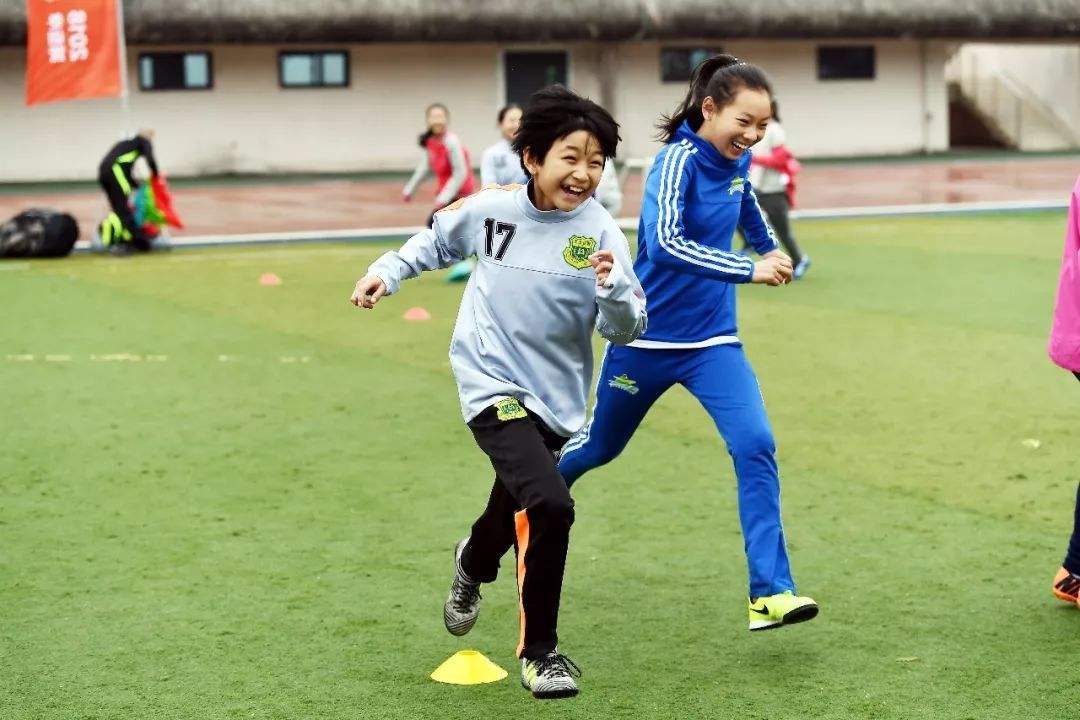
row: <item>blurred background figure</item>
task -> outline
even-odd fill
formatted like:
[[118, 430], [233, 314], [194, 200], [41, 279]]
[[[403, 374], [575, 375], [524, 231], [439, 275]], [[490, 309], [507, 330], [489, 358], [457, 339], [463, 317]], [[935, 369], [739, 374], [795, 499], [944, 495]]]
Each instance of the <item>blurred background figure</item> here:
[[607, 159], [598, 187], [593, 195], [613, 217], [617, 217], [622, 207], [622, 193], [618, 173], [613, 159]]
[[497, 116], [497, 122], [502, 138], [484, 151], [481, 166], [481, 187], [491, 184], [506, 185], [526, 182], [528, 178], [522, 166], [520, 157], [513, 150], [510, 144], [517, 132], [521, 122], [522, 108], [514, 102], [501, 108]]
[[100, 162], [98, 173], [98, 181], [106, 195], [111, 211], [99, 228], [98, 235], [101, 244], [115, 254], [122, 254], [133, 250], [150, 251], [150, 240], [136, 221], [130, 203], [131, 194], [140, 186], [134, 176], [134, 165], [140, 157], [144, 159], [153, 177], [158, 175], [158, 168], [154, 157], [152, 142], [155, 132], [151, 129], [142, 129], [134, 136], [116, 143]]
[[795, 176], [799, 171], [799, 163], [786, 147], [786, 133], [781, 125], [778, 105], [775, 98], [772, 102], [772, 118], [769, 123], [764, 137], [753, 149], [750, 183], [762, 208], [766, 214], [783, 247], [791, 258], [795, 268], [793, 277], [799, 280], [810, 267], [810, 258], [802, 252], [792, 232], [789, 220], [790, 209], [794, 206]]
[[450, 114], [446, 106], [436, 102], [426, 109], [426, 129], [419, 139], [419, 145], [425, 152], [403, 191], [403, 199], [410, 202], [418, 185], [431, 173], [435, 175], [438, 185], [433, 211], [429, 216], [427, 224], [431, 226], [435, 212], [459, 198], [471, 194], [476, 187], [468, 152], [457, 137], [448, 128]]

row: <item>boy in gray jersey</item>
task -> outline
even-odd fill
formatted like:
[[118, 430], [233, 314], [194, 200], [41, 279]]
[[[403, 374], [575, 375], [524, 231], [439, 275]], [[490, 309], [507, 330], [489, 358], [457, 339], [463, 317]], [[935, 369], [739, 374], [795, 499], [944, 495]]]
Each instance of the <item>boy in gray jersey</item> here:
[[480, 583], [495, 581], [502, 552], [513, 543], [516, 548], [520, 611], [520, 635], [517, 652], [522, 661], [521, 683], [539, 699], [576, 695], [577, 666], [557, 650], [557, 618], [574, 503], [557, 468], [556, 454], [584, 421], [587, 386], [592, 376], [592, 329], [612, 342], [625, 345], [640, 336], [646, 327], [645, 297], [633, 272], [627, 240], [609, 214], [592, 197], [607, 159], [614, 156], [618, 140], [617, 124], [605, 110], [557, 85], [534, 94], [513, 144], [531, 181], [525, 186], [487, 188], [436, 213], [433, 227], [411, 238], [399, 251], [383, 254], [358, 283], [350, 301], [359, 307], [372, 308], [384, 294], [396, 293], [402, 281], [475, 255], [479, 263], [465, 290], [449, 350], [464, 417], [481, 449], [487, 454], [497, 475], [485, 510], [473, 525], [471, 535], [455, 547], [455, 575], [444, 611], [444, 624], [453, 635], [464, 635], [479, 616]]

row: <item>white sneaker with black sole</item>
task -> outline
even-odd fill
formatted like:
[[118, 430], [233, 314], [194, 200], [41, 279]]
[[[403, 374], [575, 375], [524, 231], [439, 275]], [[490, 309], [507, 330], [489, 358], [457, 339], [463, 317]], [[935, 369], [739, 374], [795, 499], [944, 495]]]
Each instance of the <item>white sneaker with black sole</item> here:
[[446, 628], [452, 635], [463, 636], [471, 630], [477, 619], [479, 612], [479, 602], [481, 598], [479, 589], [481, 583], [474, 581], [463, 571], [461, 564], [461, 558], [468, 541], [467, 537], [456, 544], [454, 551], [455, 573], [449, 595], [444, 605], [444, 623]]
[[535, 660], [522, 659], [521, 683], [524, 688], [531, 691], [536, 699], [553, 699], [571, 697], [577, 695], [579, 691], [574, 677], [581, 677], [581, 670], [572, 660], [556, 651]]

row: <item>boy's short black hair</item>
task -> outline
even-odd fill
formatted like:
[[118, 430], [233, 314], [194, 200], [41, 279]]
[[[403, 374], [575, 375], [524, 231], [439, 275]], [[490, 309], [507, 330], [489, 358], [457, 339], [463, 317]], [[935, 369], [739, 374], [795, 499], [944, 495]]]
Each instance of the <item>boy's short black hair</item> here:
[[541, 164], [554, 143], [561, 138], [583, 129], [596, 137], [605, 158], [614, 158], [620, 137], [618, 131], [619, 125], [606, 110], [591, 100], [581, 97], [561, 85], [555, 84], [543, 88], [532, 95], [522, 117], [520, 127], [512, 143], [512, 148], [521, 157], [522, 167], [528, 175], [524, 162], [524, 154], [526, 150]]

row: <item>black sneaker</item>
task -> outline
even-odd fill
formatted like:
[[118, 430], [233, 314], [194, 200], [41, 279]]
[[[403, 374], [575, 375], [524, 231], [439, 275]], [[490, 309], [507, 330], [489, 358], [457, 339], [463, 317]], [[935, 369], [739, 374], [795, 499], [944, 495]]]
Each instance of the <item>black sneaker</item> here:
[[469, 632], [475, 623], [479, 613], [480, 589], [480, 583], [472, 580], [463, 570], [461, 564], [461, 556], [468, 542], [468, 538], [459, 541], [454, 550], [455, 574], [449, 595], [444, 605], [444, 623], [446, 628], [452, 635], [461, 636]]
[[579, 690], [574, 677], [581, 677], [581, 670], [572, 660], [556, 651], [535, 660], [522, 659], [521, 674], [521, 683], [524, 688], [531, 691], [536, 699], [554, 699], [576, 696]]

